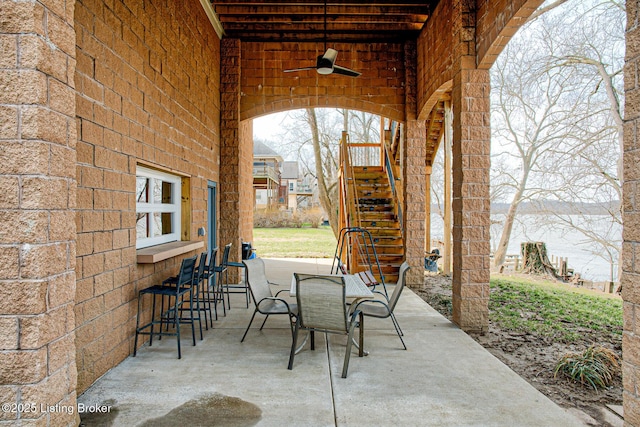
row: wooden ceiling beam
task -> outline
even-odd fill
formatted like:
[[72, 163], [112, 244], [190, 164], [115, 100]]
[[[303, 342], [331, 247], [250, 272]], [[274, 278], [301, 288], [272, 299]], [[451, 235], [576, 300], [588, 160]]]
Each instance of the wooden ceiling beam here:
[[[325, 31], [323, 25], [312, 24], [284, 23], [268, 23], [270, 24], [258, 23], [253, 24], [237, 22], [222, 22], [225, 32], [230, 33], [238, 31], [241, 32], [272, 32], [289, 31], [312, 32], [316, 33]], [[422, 27], [423, 23], [377, 23], [373, 24], [369, 23], [345, 23], [343, 24], [331, 24], [327, 25], [327, 33], [336, 32], [343, 34], [354, 34], [360, 32], [365, 32], [369, 33], [382, 32], [405, 31], [416, 32], [420, 31]]]
[[[297, 14], [319, 16], [324, 16], [324, 8], [321, 6], [301, 6], [253, 5], [247, 6], [243, 5], [239, 6], [235, 5], [215, 5], [214, 9], [219, 15], [247, 16], [247, 14], [270, 15], [278, 15]], [[375, 6], [350, 6], [340, 5], [327, 8], [327, 15], [328, 19], [333, 16], [342, 15], [428, 15], [430, 9], [426, 6], [400, 7], [392, 4], [387, 6], [383, 5]]]
[[[298, 14], [284, 14], [272, 15], [252, 14], [248, 15], [243, 13], [238, 15], [232, 14], [218, 14], [221, 22], [267, 23], [284, 22], [291, 22], [300, 23], [304, 22], [319, 23], [324, 23], [324, 18], [320, 15]], [[383, 23], [389, 22], [410, 23], [424, 23], [428, 17], [427, 15], [421, 15], [381, 14], [377, 15], [363, 14], [361, 15], [336, 15], [327, 17], [327, 23], [339, 23], [360, 22]]]
[[271, 31], [265, 32], [240, 32], [236, 33], [228, 31], [227, 36], [233, 38], [240, 38], [245, 41], [250, 42], [316, 42], [339, 43], [378, 43], [382, 42], [391, 43], [402, 42], [406, 40], [409, 34], [414, 35], [414, 33], [405, 32], [404, 34], [400, 34], [396, 31], [386, 34], [378, 32], [372, 33], [334, 34], [329, 34], [325, 39], [324, 35], [314, 32], [305, 33], [291, 32], [275, 32]]
[[[211, 2], [214, 7], [218, 5], [234, 5], [253, 6], [276, 5], [289, 6], [300, 5], [319, 6], [324, 7], [325, 3], [324, 1], [312, 0], [214, 0]], [[370, 0], [365, 3], [361, 2], [334, 0], [326, 0], [327, 7], [341, 6], [345, 5], [348, 6], [393, 5], [401, 7], [423, 6], [432, 2], [422, 0], [405, 0], [397, 2], [386, 0]]]
[[416, 37], [439, 0], [401, 0], [397, 3], [390, 0], [374, 0], [369, 2], [328, 0], [290, 0], [213, 0], [210, 5], [226, 36], [248, 41], [321, 41], [344, 42], [399, 42]]

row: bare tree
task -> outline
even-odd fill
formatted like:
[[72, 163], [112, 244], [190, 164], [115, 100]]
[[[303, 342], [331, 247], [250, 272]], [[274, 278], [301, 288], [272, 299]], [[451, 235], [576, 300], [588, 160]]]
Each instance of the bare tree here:
[[[589, 227], [595, 217], [574, 215], [590, 212], [581, 208], [585, 202], [597, 203], [601, 206], [619, 206], [620, 186], [616, 164], [620, 158], [619, 142], [621, 138], [620, 83], [621, 56], [617, 62], [620, 51], [612, 47], [612, 37], [620, 15], [624, 17], [624, 7], [620, 10], [618, 1], [575, 2], [556, 9], [560, 2], [550, 3], [554, 13], [540, 14], [538, 19], [513, 40], [492, 69], [493, 100], [492, 119], [493, 135], [503, 146], [495, 155], [493, 171], [495, 193], [511, 197], [494, 257], [496, 267], [503, 263], [518, 209], [524, 201], [559, 200], [571, 203], [571, 215], [556, 212], [556, 220], [568, 228], [582, 233], [588, 242], [596, 247], [595, 251], [612, 262], [619, 250], [618, 241], [610, 235], [611, 227]], [[613, 211], [609, 223], [618, 221], [620, 216]], [[615, 41], [623, 38], [620, 25]], [[596, 36], [603, 26], [603, 37]]]
[[336, 236], [339, 232], [338, 214], [339, 200], [338, 172], [339, 168], [339, 145], [343, 128], [349, 131], [351, 141], [380, 141], [379, 129], [380, 123], [380, 117], [364, 112], [351, 110], [331, 109], [318, 109], [309, 108], [290, 111], [281, 124], [283, 130], [280, 134], [278, 142], [272, 141], [267, 144], [289, 158], [295, 158], [301, 165], [305, 174], [309, 174], [317, 180], [319, 201], [328, 218], [330, 224]]
[[494, 262], [497, 267], [504, 262], [509, 241], [518, 209], [523, 202], [540, 197], [548, 191], [544, 181], [536, 178], [535, 174], [542, 175], [547, 171], [553, 153], [562, 142], [575, 129], [576, 103], [572, 106], [564, 102], [564, 95], [573, 88], [569, 77], [546, 67], [539, 69], [539, 58], [526, 52], [522, 39], [514, 39], [492, 69], [492, 85], [494, 89], [492, 103], [493, 137], [503, 149], [496, 155], [510, 160], [502, 163], [503, 168], [498, 171], [502, 184], [497, 187], [511, 196], [508, 210], [506, 214], [500, 240], [494, 254]]
[[315, 177], [318, 183], [319, 195], [321, 204], [328, 216], [329, 222], [336, 237], [339, 233], [338, 210], [338, 170], [339, 168], [338, 155], [335, 142], [331, 137], [327, 138], [326, 135], [322, 135], [315, 110], [311, 108], [306, 108], [305, 113], [310, 132], [314, 155], [315, 171]]

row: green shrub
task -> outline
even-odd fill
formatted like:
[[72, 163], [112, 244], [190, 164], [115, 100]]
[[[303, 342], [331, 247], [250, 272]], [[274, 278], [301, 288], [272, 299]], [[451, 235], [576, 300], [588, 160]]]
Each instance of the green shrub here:
[[590, 385], [596, 390], [599, 388], [605, 388], [610, 385], [619, 369], [619, 363], [618, 356], [612, 350], [599, 346], [591, 346], [582, 352], [564, 354], [556, 366], [554, 377], [560, 373], [584, 385]]

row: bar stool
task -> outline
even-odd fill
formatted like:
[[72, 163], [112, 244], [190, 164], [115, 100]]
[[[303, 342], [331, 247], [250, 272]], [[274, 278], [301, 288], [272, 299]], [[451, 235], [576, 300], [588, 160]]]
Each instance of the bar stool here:
[[[204, 291], [204, 283], [206, 271], [208, 252], [205, 251], [201, 253], [199, 262], [194, 275], [194, 281], [193, 286], [195, 287], [196, 303], [196, 308], [198, 315], [198, 320], [201, 326], [200, 316], [203, 312], [204, 316], [205, 324], [205, 329], [208, 330], [207, 315], [208, 310], [211, 318], [210, 308], [202, 298], [201, 300], [201, 295]], [[201, 335], [201, 341], [202, 339], [202, 331], [200, 325]]]
[[[244, 263], [240, 262], [228, 262], [228, 267], [235, 267], [241, 269], [242, 277], [241, 281], [237, 284], [233, 284], [225, 283], [225, 287], [227, 295], [227, 303], [230, 310], [230, 293], [241, 293], [245, 294], [246, 308], [250, 307], [249, 306], [250, 300], [250, 293], [246, 276], [246, 267]], [[229, 290], [234, 289], [236, 290]]]
[[[165, 335], [177, 337], [178, 358], [181, 359], [180, 330], [180, 323], [191, 323], [193, 345], [196, 346], [195, 322], [193, 298], [193, 284], [196, 267], [196, 256], [182, 260], [181, 268], [176, 281], [176, 286], [158, 285], [154, 285], [148, 288], [139, 291], [138, 300], [138, 312], [136, 320], [136, 333], [134, 343], [134, 358], [137, 352], [138, 335], [150, 335], [149, 345], [152, 346], [153, 335], [157, 335], [161, 337]], [[140, 322], [142, 302], [142, 298], [144, 294], [149, 294], [153, 296], [151, 317], [151, 321], [140, 327]], [[160, 317], [156, 320], [156, 296], [160, 296], [164, 302], [164, 297], [168, 297], [170, 308], [166, 311], [161, 307]], [[182, 317], [181, 312], [184, 299], [188, 295], [190, 317]], [[176, 332], [163, 331], [163, 327], [164, 323], [173, 324]], [[155, 332], [154, 325], [160, 325], [159, 331]], [[171, 307], [171, 298], [173, 298], [173, 307]], [[145, 331], [148, 327], [151, 331]]]
[[[218, 246], [211, 250], [208, 262], [205, 266], [203, 274], [203, 279], [206, 279], [206, 285], [203, 283], [201, 300], [205, 306], [208, 306], [209, 318], [209, 323], [213, 328], [213, 323], [211, 303], [214, 303], [213, 311], [215, 312], [215, 320], [218, 320], [217, 313], [217, 300], [216, 277], [215, 269], [218, 250]], [[206, 315], [205, 320], [206, 322]]]
[[[228, 260], [231, 247], [233, 243], [228, 243], [225, 247], [223, 251], [221, 259], [220, 264], [216, 265], [213, 270], [215, 274], [216, 278], [216, 282], [214, 285], [214, 290], [217, 286], [217, 292], [219, 293], [223, 308], [223, 313], [226, 317], [226, 307], [224, 299], [224, 284], [228, 282]], [[217, 309], [216, 311], [216, 317], [217, 315]], [[217, 300], [214, 302], [217, 303]]]

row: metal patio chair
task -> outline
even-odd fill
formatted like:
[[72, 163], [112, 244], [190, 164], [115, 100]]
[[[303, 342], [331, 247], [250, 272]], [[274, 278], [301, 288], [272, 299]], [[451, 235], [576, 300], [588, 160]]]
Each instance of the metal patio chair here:
[[399, 272], [398, 280], [393, 292], [388, 302], [380, 300], [363, 300], [353, 306], [353, 310], [360, 310], [364, 316], [367, 316], [379, 318], [385, 318], [390, 317], [405, 350], [408, 349], [407, 348], [402, 337], [403, 333], [394, 314], [394, 310], [405, 285], [406, 279], [406, 274], [410, 267], [406, 261], [401, 264]]
[[298, 334], [300, 330], [309, 330], [311, 340], [311, 349], [315, 350], [315, 331], [347, 335], [346, 351], [343, 365], [342, 378], [346, 378], [348, 370], [354, 331], [359, 326], [359, 357], [364, 356], [363, 341], [362, 317], [359, 310], [354, 309], [353, 313], [349, 314], [346, 302], [344, 277], [332, 275], [314, 275], [294, 273], [296, 284], [296, 296], [298, 308], [298, 312], [288, 366], [289, 371], [293, 368], [294, 357], [297, 350]]
[[294, 325], [297, 314], [297, 304], [289, 302], [277, 296], [282, 292], [289, 291], [289, 289], [284, 289], [279, 291], [274, 295], [271, 289], [272, 284], [266, 277], [264, 261], [260, 258], [255, 258], [242, 261], [246, 272], [246, 278], [251, 295], [255, 304], [255, 309], [248, 325], [241, 340], [243, 342], [257, 313], [265, 315], [265, 318], [260, 328], [261, 331], [270, 315], [282, 315], [287, 314], [289, 317], [289, 324], [291, 329], [292, 339], [294, 332]]

